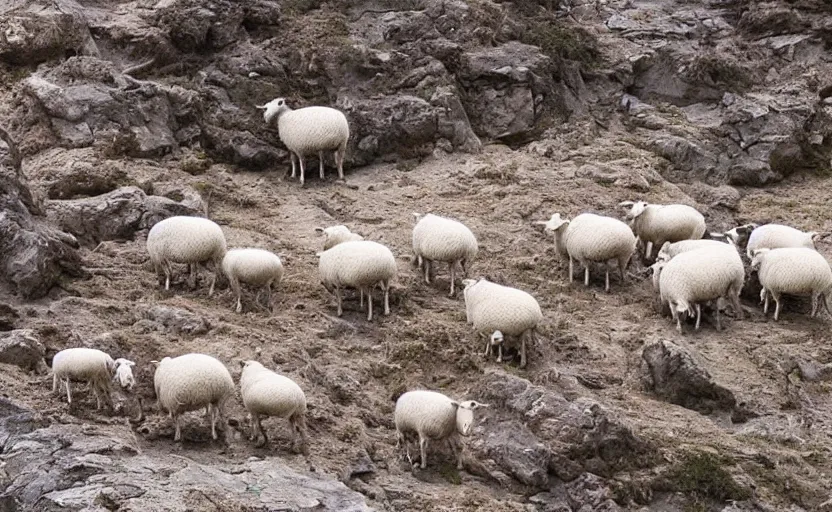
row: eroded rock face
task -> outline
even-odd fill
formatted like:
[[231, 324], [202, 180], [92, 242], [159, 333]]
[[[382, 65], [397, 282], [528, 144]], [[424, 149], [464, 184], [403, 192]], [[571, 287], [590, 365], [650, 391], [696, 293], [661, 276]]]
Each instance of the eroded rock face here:
[[0, 363], [13, 364], [27, 370], [39, 370], [45, 368], [44, 360], [45, 350], [43, 345], [35, 334], [31, 329], [21, 329], [7, 332], [0, 334]]
[[180, 455], [150, 456], [140, 454], [134, 447], [132, 433], [125, 427], [94, 435], [78, 424], [51, 424], [36, 413], [5, 399], [0, 399], [0, 438], [5, 442], [2, 457], [6, 479], [1, 497], [16, 501], [21, 510], [35, 507], [39, 510], [89, 510], [90, 503], [100, 503], [103, 510], [121, 507], [148, 510], [187, 510], [209, 506], [227, 510], [256, 508], [363, 512], [370, 511], [362, 495], [348, 489], [343, 483], [297, 472], [282, 464], [275, 458], [253, 460], [224, 469], [198, 463]]

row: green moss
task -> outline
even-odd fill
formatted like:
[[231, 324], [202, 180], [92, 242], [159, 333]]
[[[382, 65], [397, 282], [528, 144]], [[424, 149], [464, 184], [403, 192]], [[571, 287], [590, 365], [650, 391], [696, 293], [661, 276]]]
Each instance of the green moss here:
[[754, 77], [751, 70], [741, 65], [733, 59], [723, 55], [703, 54], [696, 57], [691, 63], [688, 72], [689, 77], [695, 82], [700, 82], [712, 86], [721, 86], [736, 91], [741, 91], [749, 88], [752, 84]]
[[583, 28], [546, 20], [536, 20], [530, 24], [529, 30], [524, 35], [522, 42], [540, 47], [543, 53], [556, 60], [570, 60], [579, 62], [591, 67], [597, 64], [600, 59], [601, 55], [596, 38]]
[[706, 510], [705, 505], [711, 501], [724, 502], [728, 500], [743, 500], [750, 497], [750, 492], [739, 485], [724, 466], [733, 465], [733, 461], [728, 458], [705, 452], [691, 452], [684, 455], [681, 461], [674, 467], [670, 471], [666, 478], [670, 488], [675, 491], [687, 494], [691, 499], [690, 507], [685, 510]]
[[444, 463], [439, 468], [439, 472], [445, 480], [449, 483], [453, 485], [459, 485], [463, 482], [460, 475], [454, 464]]

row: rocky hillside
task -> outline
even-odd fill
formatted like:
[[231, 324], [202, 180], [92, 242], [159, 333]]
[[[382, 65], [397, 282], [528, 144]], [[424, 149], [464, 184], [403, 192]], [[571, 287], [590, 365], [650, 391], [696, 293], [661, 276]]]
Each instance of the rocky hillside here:
[[[621, 200], [687, 203], [703, 211], [713, 232], [748, 222], [783, 222], [805, 230], [832, 232], [828, 201], [832, 193], [832, 10], [827, 0], [541, 0], [511, 3], [486, 0], [191, 1], [11, 0], [0, 9], [0, 255], [1, 510], [250, 510], [773, 511], [832, 510], [832, 403], [829, 317], [808, 318], [808, 300], [788, 298], [779, 322], [763, 315], [753, 275], [743, 289], [745, 320], [728, 319], [719, 333], [707, 315], [700, 331], [681, 334], [655, 310], [645, 265], [640, 260], [604, 294], [602, 272], [594, 271], [591, 287], [566, 282], [566, 268], [534, 220], [589, 211], [621, 216]], [[255, 448], [239, 397], [230, 405], [223, 440], [214, 442], [201, 412], [187, 415], [181, 444], [173, 442], [173, 424], [155, 406], [152, 360], [194, 351], [215, 355], [239, 378], [239, 361], [255, 358], [294, 378], [308, 394], [310, 455], [293, 454], [285, 420], [267, 420], [272, 445]], [[546, 316], [526, 369], [482, 357], [482, 344], [466, 324], [461, 291], [449, 299], [446, 268], [427, 286], [410, 261], [411, 213], [427, 211], [462, 219], [478, 235], [481, 251], [471, 273], [527, 290], [538, 299]], [[248, 297], [237, 315], [226, 282], [209, 298], [205, 273], [193, 291], [180, 267], [169, 293], [160, 288], [144, 247], [148, 229], [162, 218], [179, 214], [206, 215], [221, 225], [231, 246], [259, 246], [280, 254], [287, 269], [271, 316]], [[393, 249], [400, 271], [391, 299], [392, 314], [368, 322], [351, 295], [341, 318], [318, 278], [316, 253], [324, 243], [313, 228], [340, 223]], [[317, 176], [315, 159], [305, 187], [288, 178], [289, 155], [255, 106], [282, 96], [293, 106], [332, 105], [346, 112], [351, 126], [345, 183]], [[392, 408], [401, 392], [420, 387], [489, 403], [465, 444], [464, 470], [458, 472], [445, 445], [433, 445], [426, 470], [413, 469], [397, 450]], [[116, 412], [95, 411], [93, 393], [76, 385], [72, 406], [49, 394], [51, 357], [60, 349], [84, 345], [137, 361], [135, 392], [117, 396]], [[832, 237], [817, 246], [832, 256]]]

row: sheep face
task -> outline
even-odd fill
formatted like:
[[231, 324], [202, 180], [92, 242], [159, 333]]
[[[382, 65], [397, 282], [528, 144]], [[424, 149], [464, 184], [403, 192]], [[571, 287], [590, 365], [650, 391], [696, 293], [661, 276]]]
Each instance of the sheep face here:
[[467, 436], [469, 435], [474, 423], [474, 413], [473, 411], [481, 407], [489, 407], [489, 405], [480, 403], [472, 400], [473, 401], [465, 401], [458, 404], [456, 419], [457, 431], [463, 436]]
[[761, 264], [763, 259], [770, 249], [766, 248], [760, 248], [762, 249], [757, 249], [752, 252], [751, 265], [751, 270], [759, 270]]
[[277, 119], [284, 113], [290, 110], [284, 98], [277, 98], [263, 105], [258, 105], [255, 107], [264, 111], [264, 119], [267, 124], [271, 124], [273, 120]]
[[463, 288], [464, 286], [463, 291], [467, 290], [479, 282], [479, 280], [475, 279], [463, 279], [462, 282]]
[[629, 208], [629, 210], [626, 214], [625, 218], [628, 220], [633, 220], [643, 213], [648, 205], [648, 203], [643, 201], [634, 202], [632, 201], [624, 201], [618, 204], [625, 208]]
[[747, 242], [751, 232], [759, 226], [754, 223], [751, 223], [736, 227], [724, 233], [724, 236], [736, 246], [744, 245]]
[[503, 344], [504, 340], [504, 336], [502, 332], [498, 330], [492, 334], [490, 338], [490, 342], [491, 346], [497, 346]]
[[536, 224], [544, 226], [544, 233], [555, 233], [560, 230], [564, 229], [568, 226], [570, 221], [566, 219], [561, 218], [560, 213], [554, 213], [548, 221], [537, 221]]

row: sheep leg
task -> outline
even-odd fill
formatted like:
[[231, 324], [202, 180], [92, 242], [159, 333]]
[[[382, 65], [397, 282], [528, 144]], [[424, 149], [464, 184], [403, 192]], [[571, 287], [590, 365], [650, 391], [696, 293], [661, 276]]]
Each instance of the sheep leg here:
[[59, 380], [57, 374], [54, 374], [53, 372], [53, 384], [52, 393], [55, 394], [58, 392], [58, 382]]
[[526, 368], [526, 340], [528, 336], [527, 332], [521, 335], [521, 349], [520, 353], [521, 359], [520, 364], [520, 368]]
[[426, 454], [428, 442], [428, 439], [420, 433], [419, 436], [420, 454], [421, 458], [420, 465], [422, 469], [426, 469]]
[[775, 302], [775, 307], [774, 320], [777, 321], [779, 317], [779, 313], [781, 308], [780, 295], [778, 294], [772, 294]]
[[569, 256], [569, 282], [572, 283], [573, 281], [573, 270], [574, 264], [573, 260], [571, 256]]
[[173, 415], [173, 419], [175, 427], [175, 432], [174, 441], [178, 442], [179, 441], [181, 440], [181, 435], [180, 414], [175, 414], [177, 415]]
[[239, 281], [236, 277], [232, 277], [229, 279], [232, 290], [236, 297], [236, 313], [242, 313], [241, 294], [241, 289]]
[[609, 294], [610, 289], [609, 270], [609, 268], [606, 268], [605, 273], [605, 292]]
[[216, 440], [218, 437], [216, 430], [217, 419], [222, 415], [219, 409], [219, 405], [213, 407], [213, 409], [210, 420], [211, 422], [211, 429], [212, 439]]
[[457, 470], [463, 470], [462, 453], [462, 448], [461, 441], [457, 435], [453, 434], [448, 438], [448, 442], [452, 452], [455, 456], [457, 460]]
[[813, 318], [816, 316], [818, 308], [819, 303], [818, 301], [819, 293], [816, 292], [812, 294], [812, 306], [811, 317]]
[[696, 317], [695, 330], [699, 331], [701, 316], [701, 305], [697, 302], [694, 306], [696, 313]]
[[295, 153], [291, 151], [290, 150], [291, 168], [291, 178], [295, 178], [296, 174], [296, 160], [297, 158]]
[[496, 361], [501, 364], [502, 360], [503, 353], [502, 348], [502, 344], [499, 344], [497, 347], [498, 356]]
[[626, 268], [629, 262], [629, 257], [625, 259], [619, 259], [618, 262], [619, 271], [621, 283], [624, 284], [625, 280], [625, 274]]
[[390, 314], [389, 299], [389, 290], [390, 286], [389, 282], [382, 282], [382, 287], [384, 294], [384, 315], [386, 316]]
[[305, 416], [302, 414], [296, 414], [291, 417], [290, 421], [292, 422], [293, 429], [297, 431], [300, 435], [301, 444], [302, 448], [301, 452], [306, 455], [308, 455], [308, 438], [306, 420]]
[[589, 287], [589, 262], [585, 261], [584, 263], [583, 261], [584, 271], [584, 282], [585, 286]]
[[486, 358], [490, 356], [492, 351], [491, 348], [491, 340], [488, 338], [486, 338], [486, 347], [484, 353], [484, 357], [486, 357]]
[[467, 261], [465, 259], [461, 259], [463, 260], [460, 260], [460, 264], [463, 274], [464, 277], [468, 277], [467, 265]]
[[455, 266], [456, 266], [454, 261], [453, 261], [449, 263], [450, 271], [450, 292], [449, 296], [452, 297], [454, 296], [455, 272]]
[[270, 313], [274, 314], [273, 293], [272, 287], [274, 286], [274, 281], [270, 281], [266, 288], [267, 303], [267, 307]]
[[425, 281], [426, 284], [430, 284], [430, 283], [431, 261], [427, 259], [424, 259], [424, 263]]
[[192, 290], [196, 288], [197, 272], [197, 265], [193, 263], [188, 264], [189, 275], [188, 280], [188, 284], [191, 289]]
[[647, 241], [645, 245], [645, 259], [649, 260], [652, 254], [653, 244], [651, 241]]
[[70, 380], [66, 378], [65, 383], [66, 387], [67, 397], [68, 404], [71, 404], [71, 397], [70, 384]]
[[718, 300], [715, 304], [715, 309], [716, 327], [717, 331], [721, 331], [722, 329], [721, 322], [721, 318], [719, 309]]
[[367, 289], [368, 305], [368, 321], [372, 321], [373, 309], [373, 300], [372, 293], [373, 287], [368, 287]]
[[345, 158], [346, 144], [338, 149], [335, 153], [335, 158], [338, 170], [339, 178], [340, 180], [344, 180], [343, 168], [344, 156]]
[[300, 171], [300, 175], [299, 177], [301, 186], [305, 185], [304, 184], [305, 174], [305, 163], [303, 155], [298, 155]]
[[167, 291], [169, 290], [172, 270], [169, 262], [164, 262], [163, 265], [163, 269], [165, 276], [165, 290]]
[[342, 308], [342, 304], [341, 291], [340, 287], [336, 287], [335, 290], [336, 299], [337, 305], [337, 316], [341, 317], [343, 312]]
[[268, 438], [265, 430], [262, 425], [262, 418], [259, 414], [255, 416], [254, 422], [257, 426], [257, 433], [258, 433], [256, 445], [258, 447], [264, 446], [268, 444]]
[[324, 152], [320, 150], [319, 155], [319, 176], [322, 181], [324, 178]]
[[766, 315], [769, 307], [769, 294], [764, 292], [767, 290], [763, 289], [764, 297], [764, 304], [763, 311], [764, 315]]
[[360, 297], [360, 309], [363, 310], [364, 308], [364, 293], [363, 289], [359, 289]]

